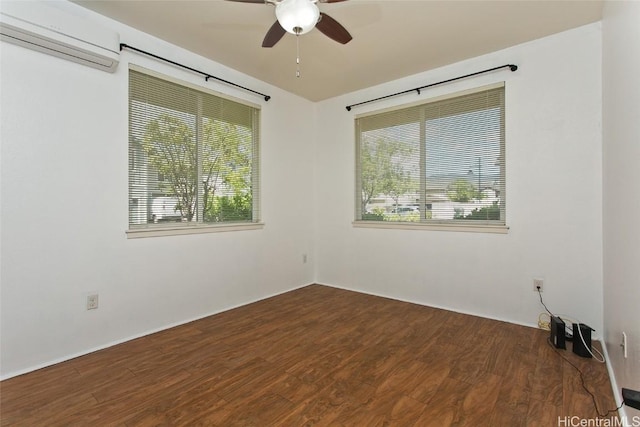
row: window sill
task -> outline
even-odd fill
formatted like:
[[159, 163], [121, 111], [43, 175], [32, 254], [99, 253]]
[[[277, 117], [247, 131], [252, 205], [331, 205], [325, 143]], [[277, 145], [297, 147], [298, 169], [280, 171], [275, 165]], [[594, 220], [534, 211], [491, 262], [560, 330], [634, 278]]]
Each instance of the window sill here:
[[469, 224], [471, 225], [461, 224], [444, 224], [401, 222], [379, 221], [355, 221], [352, 223], [354, 228], [366, 228], [389, 229], [416, 230], [441, 231], [464, 232], [507, 234], [510, 227], [503, 225]]
[[130, 229], [126, 231], [127, 238], [132, 239], [152, 237], [158, 237], [180, 235], [185, 235], [209, 233], [252, 230], [264, 228], [264, 223], [229, 223], [231, 224], [198, 225], [159, 227], [154, 227], [135, 229]]

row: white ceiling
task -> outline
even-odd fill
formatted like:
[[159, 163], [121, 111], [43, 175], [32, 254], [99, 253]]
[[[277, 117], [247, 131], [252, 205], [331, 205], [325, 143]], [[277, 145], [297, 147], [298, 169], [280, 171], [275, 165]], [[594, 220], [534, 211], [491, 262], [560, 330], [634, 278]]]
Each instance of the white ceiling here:
[[275, 21], [274, 7], [270, 5], [243, 3], [220, 0], [175, 0], [171, 1], [143, 0], [116, 1], [112, 0], [74, 0], [80, 5], [237, 70], [313, 101], [318, 101], [470, 58], [600, 20], [603, 0], [484, 1], [356, 0], [319, 5], [320, 10], [340, 22], [353, 35], [353, 40], [345, 46], [330, 39], [315, 29], [299, 38], [301, 77], [296, 78], [296, 37], [288, 34], [272, 48], [262, 48], [261, 43], [267, 31]]

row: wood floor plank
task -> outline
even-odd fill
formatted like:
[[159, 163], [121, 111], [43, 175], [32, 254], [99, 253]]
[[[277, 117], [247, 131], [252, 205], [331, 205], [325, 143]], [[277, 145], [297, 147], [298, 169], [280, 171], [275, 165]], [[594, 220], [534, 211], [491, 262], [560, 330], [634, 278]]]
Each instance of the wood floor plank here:
[[537, 356], [531, 394], [533, 399], [547, 402], [555, 406], [561, 406], [563, 398], [563, 367], [562, 365], [563, 361], [556, 351], [542, 341], [537, 350]]
[[295, 404], [300, 404], [310, 397], [317, 393], [321, 387], [321, 383], [308, 383], [301, 380], [297, 377], [286, 372], [283, 372], [280, 376], [265, 387], [265, 391], [267, 390], [284, 398]]
[[487, 423], [496, 407], [502, 383], [506, 379], [497, 375], [486, 373], [479, 380], [475, 382], [466, 394], [462, 403], [461, 412], [461, 417], [464, 425], [473, 426], [478, 426]]
[[461, 421], [462, 407], [465, 398], [471, 389], [472, 385], [462, 381], [447, 377], [442, 382], [435, 393], [427, 404], [425, 409], [414, 425], [419, 426], [443, 426], [460, 425]]
[[[526, 426], [529, 427], [552, 426], [557, 426], [559, 417], [564, 415], [560, 407], [544, 400], [531, 399], [529, 405]], [[581, 416], [577, 414], [569, 414], [572, 415]]]
[[[548, 345], [546, 331], [314, 284], [307, 287], [134, 340], [0, 383], [0, 426], [149, 426], [441, 426], [534, 426], [557, 425], [558, 417], [571, 416], [590, 418], [615, 406], [605, 365], [573, 354], [570, 349], [557, 351]], [[574, 364], [583, 373], [586, 389]]]
[[[522, 406], [514, 406], [503, 402], [499, 399], [493, 411], [488, 420], [487, 426], [494, 426], [523, 427], [527, 425], [527, 412], [528, 406], [520, 407]], [[553, 426], [556, 424], [551, 424], [549, 425]]]
[[349, 426], [413, 426], [417, 421], [426, 407], [426, 405], [411, 398], [400, 394], [392, 395], [377, 395], [366, 405], [341, 414], [340, 422]]
[[[517, 359], [513, 358], [507, 363], [503, 372], [498, 371], [496, 374], [500, 374], [503, 378], [501, 385], [496, 408], [500, 408], [494, 412], [501, 414], [508, 414], [510, 418], [514, 420], [514, 425], [524, 425], [526, 418], [531, 395], [533, 376], [534, 376], [536, 364], [534, 355], [529, 354], [519, 355]], [[505, 418], [496, 416], [491, 418], [495, 420], [495, 425], [504, 425], [497, 421]]]

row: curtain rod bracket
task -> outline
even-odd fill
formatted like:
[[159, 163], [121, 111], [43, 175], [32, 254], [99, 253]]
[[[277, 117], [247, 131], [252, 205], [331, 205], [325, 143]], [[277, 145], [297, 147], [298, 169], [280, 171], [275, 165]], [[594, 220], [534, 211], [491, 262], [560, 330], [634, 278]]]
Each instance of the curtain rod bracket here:
[[206, 83], [211, 78], [231, 86], [259, 95], [263, 97], [265, 101], [269, 101], [271, 98], [271, 96], [262, 93], [248, 88], [224, 79], [217, 77], [196, 69], [162, 57], [145, 51], [131, 46], [124, 43], [120, 43], [120, 51], [124, 50], [125, 48], [171, 64], [204, 76]]

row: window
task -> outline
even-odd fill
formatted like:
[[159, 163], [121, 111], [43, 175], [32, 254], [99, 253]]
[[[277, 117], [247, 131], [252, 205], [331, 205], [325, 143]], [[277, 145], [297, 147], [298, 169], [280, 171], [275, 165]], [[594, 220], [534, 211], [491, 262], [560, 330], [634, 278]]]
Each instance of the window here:
[[259, 183], [258, 178], [259, 108], [217, 96], [197, 88], [173, 82], [134, 70], [129, 72], [129, 229], [189, 228], [234, 223], [255, 223], [259, 221]]
[[361, 221], [379, 221], [387, 224], [456, 225], [505, 226], [505, 196], [504, 85], [500, 84], [426, 103], [356, 117], [356, 224]]

